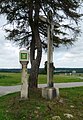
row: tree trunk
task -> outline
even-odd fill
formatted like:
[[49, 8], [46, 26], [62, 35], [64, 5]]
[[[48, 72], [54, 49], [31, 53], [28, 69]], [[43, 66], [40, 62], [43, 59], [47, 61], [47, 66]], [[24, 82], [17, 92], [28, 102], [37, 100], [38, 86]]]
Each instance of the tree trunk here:
[[[30, 52], [30, 57], [31, 65], [31, 69], [29, 79], [29, 87], [32, 88], [37, 88], [38, 80], [39, 67], [40, 65], [42, 54], [42, 49], [41, 42], [37, 27], [34, 27], [34, 33], [33, 37], [34, 37], [32, 40]], [[37, 51], [36, 55], [37, 54], [35, 59], [35, 51], [36, 53], [35, 48]]]
[[[42, 47], [40, 37], [38, 28], [39, 28], [38, 22], [39, 18], [39, 11], [40, 7], [38, 3], [40, 1], [36, 0], [35, 1], [35, 6], [34, 10], [35, 8], [34, 12], [35, 10], [34, 16], [34, 20], [32, 17], [33, 13], [32, 8], [33, 8], [30, 4], [29, 9], [29, 22], [31, 27], [32, 33], [32, 39], [30, 49], [31, 47], [30, 51], [30, 54], [31, 68], [29, 79], [29, 88], [37, 88], [38, 78], [39, 67], [40, 65], [42, 54]], [[36, 51], [34, 50], [37, 50], [36, 56], [35, 58], [35, 53]]]
[[[37, 83], [38, 83], [38, 73], [39, 73], [39, 66], [40, 66], [40, 62], [41, 62], [41, 56], [42, 56], [42, 48], [41, 48], [41, 45], [38, 46], [38, 48], [37, 48], [37, 56], [36, 59], [34, 59], [31, 61], [31, 71], [30, 71], [30, 76], [29, 76], [29, 87], [32, 88], [34, 87], [34, 88], [37, 88]], [[31, 52], [33, 52], [31, 51]], [[40, 43], [41, 44], [41, 43]], [[32, 57], [32, 56], [31, 57]]]

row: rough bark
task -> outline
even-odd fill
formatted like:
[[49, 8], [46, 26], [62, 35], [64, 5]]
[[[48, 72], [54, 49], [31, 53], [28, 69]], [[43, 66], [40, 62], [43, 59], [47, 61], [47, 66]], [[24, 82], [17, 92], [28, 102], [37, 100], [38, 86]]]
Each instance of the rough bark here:
[[[37, 46], [36, 47], [37, 47], [37, 55], [35, 59], [35, 49], [33, 49], [34, 47], [33, 47], [35, 45], [31, 44], [33, 46], [31, 47], [32, 48], [30, 52], [31, 53], [31, 56], [30, 57], [31, 57], [31, 71], [30, 71], [30, 76], [29, 76], [29, 87], [32, 88], [34, 87], [37, 88], [37, 83], [38, 83], [38, 72], [39, 72], [40, 61], [41, 62], [41, 56], [42, 56], [42, 48], [41, 48], [41, 41], [40, 41], [40, 38], [38, 37], [38, 34], [35, 34], [36, 40], [37, 41]], [[34, 53], [34, 55], [32, 55]], [[32, 53], [32, 52], [34, 52]], [[35, 31], [36, 32], [36, 31]]]
[[[34, 21], [32, 17], [33, 11], [32, 12], [32, 7], [30, 4], [29, 15], [29, 22], [31, 27], [32, 33], [33, 37], [32, 35], [32, 40], [30, 48], [32, 48], [30, 50], [30, 54], [31, 68], [29, 79], [29, 88], [37, 88], [38, 78], [39, 67], [40, 65], [42, 54], [42, 47], [40, 37], [38, 27], [39, 27], [38, 24], [39, 17], [38, 19], [39, 15], [39, 8], [40, 10], [38, 2], [40, 1], [36, 0], [35, 1], [35, 9], [34, 7], [35, 11], [34, 16]], [[37, 49], [36, 58], [35, 57], [35, 51], [36, 53], [35, 49], [36, 51]]]

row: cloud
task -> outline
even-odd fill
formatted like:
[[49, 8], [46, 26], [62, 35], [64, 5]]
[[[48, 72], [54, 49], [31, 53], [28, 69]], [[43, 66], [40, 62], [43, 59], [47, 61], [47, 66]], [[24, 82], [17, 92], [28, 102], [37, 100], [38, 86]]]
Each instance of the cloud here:
[[81, 38], [83, 37], [81, 37], [73, 46], [68, 49], [67, 48], [65, 52], [64, 50], [60, 52], [60, 50], [58, 55], [55, 55], [56, 60], [55, 65], [56, 63], [56, 67], [83, 67], [83, 42]]
[[[16, 45], [10, 41], [6, 40], [4, 36], [5, 32], [4, 33], [1, 29], [0, 31], [0, 35], [1, 33], [0, 38], [0, 68], [21, 68], [21, 65], [19, 61], [19, 50], [20, 52], [19, 46]], [[28, 66], [29, 68], [30, 66], [30, 61]]]

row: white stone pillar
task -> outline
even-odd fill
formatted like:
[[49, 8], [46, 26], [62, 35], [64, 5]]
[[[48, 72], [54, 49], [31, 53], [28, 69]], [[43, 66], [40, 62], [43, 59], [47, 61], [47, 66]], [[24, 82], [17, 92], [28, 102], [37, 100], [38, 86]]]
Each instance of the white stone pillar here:
[[21, 99], [27, 99], [28, 97], [28, 82], [27, 69], [27, 64], [28, 63], [24, 62], [25, 63], [21, 62], [22, 66], [22, 72], [21, 85]]
[[21, 99], [27, 99], [28, 97], [28, 93], [29, 95], [28, 90], [28, 82], [27, 69], [27, 65], [29, 62], [29, 55], [27, 50], [26, 49], [24, 50], [20, 50], [19, 55], [19, 60], [22, 66], [22, 70], [21, 83]]

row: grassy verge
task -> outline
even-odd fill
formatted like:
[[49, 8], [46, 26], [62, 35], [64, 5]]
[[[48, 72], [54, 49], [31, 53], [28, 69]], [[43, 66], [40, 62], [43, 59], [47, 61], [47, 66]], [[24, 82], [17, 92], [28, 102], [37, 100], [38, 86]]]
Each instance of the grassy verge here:
[[0, 85], [3, 86], [13, 85], [17, 85], [21, 83], [21, 73], [0, 73]]
[[55, 116], [60, 116], [61, 120], [69, 120], [64, 114], [68, 113], [73, 115], [73, 118], [70, 118], [70, 120], [83, 120], [83, 87], [78, 87], [80, 88], [74, 88], [60, 89], [60, 97], [58, 99], [50, 100], [46, 100], [41, 97], [41, 89], [35, 90], [34, 89], [34, 93], [31, 89], [30, 92], [30, 96], [28, 100], [22, 101], [19, 99], [20, 97], [19, 93], [12, 94], [8, 95], [5, 96], [0, 98], [0, 120], [53, 120], [51, 119]]
[[[3, 86], [13, 85], [17, 85], [21, 83], [21, 73], [0, 73], [0, 85]], [[58, 83], [69, 82], [83, 82], [83, 80], [79, 78], [76, 77], [78, 76], [72, 76], [58, 75], [54, 75], [54, 82]], [[47, 83], [47, 76], [45, 75], [39, 75], [38, 79], [38, 83], [42, 84]]]
[[[55, 83], [62, 83], [66, 82], [64, 83], [71, 82], [83, 82], [83, 80], [79, 78], [76, 76], [72, 76], [58, 75], [54, 75], [53, 80]], [[45, 75], [39, 75], [39, 83], [42, 84], [47, 83], [47, 76]]]

